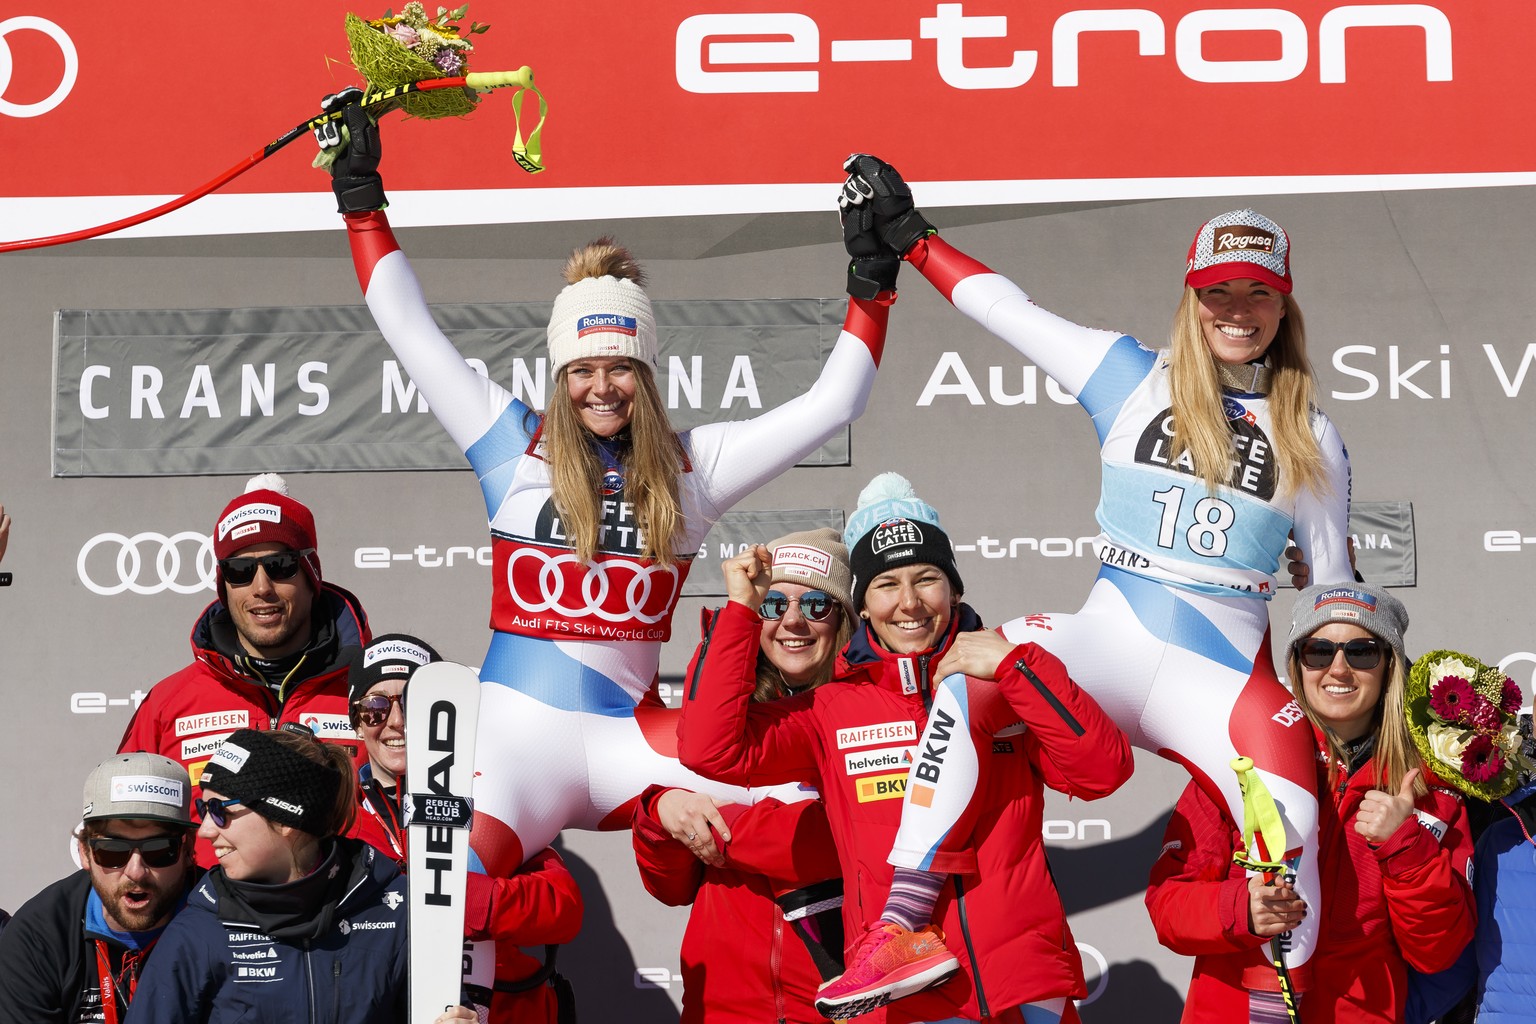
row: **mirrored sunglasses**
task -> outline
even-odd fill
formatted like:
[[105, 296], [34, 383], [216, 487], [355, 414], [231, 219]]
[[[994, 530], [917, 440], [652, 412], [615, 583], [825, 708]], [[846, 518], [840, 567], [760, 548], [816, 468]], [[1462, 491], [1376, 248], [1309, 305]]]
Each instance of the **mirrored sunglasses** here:
[[[812, 621], [821, 621], [828, 618], [836, 605], [836, 599], [822, 590], [813, 590], [803, 593], [798, 599], [798, 604], [802, 617]], [[758, 610], [760, 615], [764, 620], [776, 620], [782, 618], [787, 612], [792, 599], [778, 590], [769, 590]]]
[[392, 705], [398, 703], [402, 716], [405, 714], [406, 704], [405, 692], [395, 695], [371, 694], [353, 703], [352, 707], [360, 722], [371, 727], [380, 727], [387, 721]]
[[1356, 638], [1340, 643], [1328, 639], [1313, 637], [1300, 641], [1297, 645], [1297, 654], [1302, 665], [1311, 669], [1326, 669], [1333, 663], [1337, 651], [1342, 649], [1348, 666], [1354, 669], [1365, 670], [1373, 669], [1381, 663], [1385, 645], [1378, 638]]
[[244, 801], [237, 799], [214, 798], [208, 799], [199, 797], [194, 800], [194, 807], [200, 817], [211, 819], [216, 826], [220, 828], [227, 827], [230, 817], [227, 811], [231, 808], [243, 805]]
[[94, 862], [100, 867], [107, 870], [120, 870], [126, 867], [135, 851], [139, 852], [145, 866], [152, 868], [166, 868], [175, 865], [180, 857], [185, 835], [179, 834], [164, 834], [135, 840], [105, 837], [94, 837], [85, 841]]
[[260, 556], [237, 556], [219, 560], [219, 565], [224, 582], [228, 585], [239, 586], [249, 585], [254, 579], [258, 566], [265, 571], [270, 581], [282, 581], [294, 577], [300, 569], [301, 553], [291, 550]]

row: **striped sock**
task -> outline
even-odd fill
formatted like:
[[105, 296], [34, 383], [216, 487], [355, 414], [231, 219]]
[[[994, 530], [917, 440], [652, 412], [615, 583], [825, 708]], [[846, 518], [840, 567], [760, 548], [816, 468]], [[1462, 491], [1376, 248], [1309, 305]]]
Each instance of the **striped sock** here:
[[1277, 992], [1250, 990], [1250, 1024], [1288, 1024], [1290, 1019], [1282, 994]]
[[893, 882], [880, 920], [893, 923], [913, 932], [931, 921], [934, 906], [948, 874], [897, 867], [894, 871]]

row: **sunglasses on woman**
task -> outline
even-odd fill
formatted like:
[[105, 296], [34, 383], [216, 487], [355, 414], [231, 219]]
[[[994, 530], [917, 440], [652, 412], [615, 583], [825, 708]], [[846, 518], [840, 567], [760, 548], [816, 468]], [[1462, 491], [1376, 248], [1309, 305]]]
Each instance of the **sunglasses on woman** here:
[[136, 840], [106, 837], [96, 837], [84, 840], [96, 865], [106, 870], [121, 870], [127, 866], [134, 852], [138, 851], [145, 866], [151, 868], [167, 868], [176, 864], [180, 858], [185, 836], [181, 834], [163, 834]]
[[397, 695], [371, 694], [353, 703], [352, 707], [361, 723], [371, 727], [380, 727], [387, 721], [392, 705], [398, 703], [403, 717], [406, 706], [406, 698], [404, 692]]
[[1376, 668], [1381, 662], [1384, 651], [1383, 642], [1375, 638], [1356, 638], [1340, 643], [1328, 639], [1315, 637], [1302, 640], [1295, 646], [1301, 665], [1311, 669], [1326, 669], [1333, 663], [1337, 651], [1343, 650], [1347, 665], [1354, 669], [1367, 670]]
[[270, 581], [282, 581], [294, 577], [300, 569], [301, 553], [290, 550], [259, 556], [239, 556], [222, 559], [218, 562], [224, 582], [228, 585], [239, 586], [249, 585], [254, 579], [258, 566], [265, 571]]
[[[797, 602], [802, 616], [811, 621], [822, 621], [829, 617], [835, 605], [835, 599], [825, 592], [818, 590], [811, 590], [800, 595]], [[769, 590], [758, 610], [760, 615], [764, 620], [778, 620], [786, 614], [792, 599], [778, 590]]]
[[237, 799], [214, 798], [206, 799], [199, 797], [194, 800], [194, 806], [199, 816], [203, 818], [211, 819], [217, 827], [223, 828], [227, 827], [230, 817], [228, 809], [242, 805], [244, 801]]

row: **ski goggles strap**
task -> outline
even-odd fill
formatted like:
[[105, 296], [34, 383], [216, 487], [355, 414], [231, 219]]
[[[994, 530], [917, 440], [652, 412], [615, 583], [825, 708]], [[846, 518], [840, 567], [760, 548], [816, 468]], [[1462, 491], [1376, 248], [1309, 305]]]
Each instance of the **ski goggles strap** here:
[[[1286, 847], [1284, 823], [1277, 806], [1250, 758], [1240, 756], [1231, 762], [1232, 769], [1236, 772], [1243, 801], [1243, 851], [1234, 854], [1234, 861], [1247, 868], [1268, 873], [1284, 871], [1287, 867], [1276, 858], [1283, 856]], [[1249, 858], [1246, 852], [1253, 849], [1255, 838], [1258, 838], [1260, 855], [1271, 860], [1258, 860]]]
[[[520, 167], [528, 173], [537, 173], [545, 169], [542, 160], [542, 146], [540, 137], [548, 112], [548, 103], [539, 90], [531, 83], [513, 93], [512, 102], [516, 134], [513, 146], [513, 156]], [[539, 119], [524, 142], [521, 126], [521, 107], [525, 92], [532, 92], [539, 102]]]

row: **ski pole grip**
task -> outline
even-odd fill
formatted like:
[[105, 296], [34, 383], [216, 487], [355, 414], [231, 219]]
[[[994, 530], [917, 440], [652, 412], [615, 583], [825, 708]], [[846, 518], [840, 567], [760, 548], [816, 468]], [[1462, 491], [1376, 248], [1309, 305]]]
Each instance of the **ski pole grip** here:
[[489, 72], [474, 72], [465, 76], [465, 85], [478, 92], [486, 92], [496, 88], [511, 86], [529, 88], [533, 87], [533, 72], [527, 65], [515, 71]]
[[1230, 766], [1234, 772], [1241, 776], [1254, 768], [1254, 764], [1250, 757], [1240, 756], [1231, 761]]

